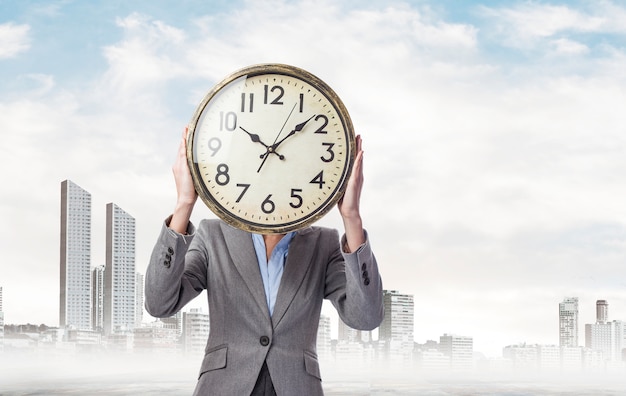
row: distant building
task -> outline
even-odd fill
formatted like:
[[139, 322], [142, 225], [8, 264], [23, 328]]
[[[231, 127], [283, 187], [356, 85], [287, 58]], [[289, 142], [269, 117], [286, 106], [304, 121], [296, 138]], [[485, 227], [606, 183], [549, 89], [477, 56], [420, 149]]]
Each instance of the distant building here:
[[92, 326], [91, 313], [90, 261], [91, 255], [91, 194], [69, 180], [61, 182], [61, 216], [60, 245], [60, 302], [59, 323], [62, 328], [73, 328], [83, 330], [91, 330]]
[[210, 326], [209, 315], [202, 312], [202, 308], [191, 308], [189, 312], [183, 312], [183, 344], [184, 352], [190, 354], [203, 354], [206, 346], [210, 330]]
[[622, 361], [622, 349], [626, 347], [624, 336], [624, 324], [620, 321], [609, 322], [608, 303], [606, 300], [598, 300], [596, 303], [596, 324], [585, 324], [585, 346], [595, 351], [601, 351], [603, 361]]
[[144, 275], [138, 272], [136, 273], [135, 284], [135, 327], [141, 327], [143, 320], [144, 295]]
[[92, 327], [94, 331], [103, 332], [104, 326], [104, 279], [105, 265], [95, 267], [92, 271]]
[[593, 350], [602, 352], [603, 360], [606, 361], [622, 361], [622, 350], [625, 346], [624, 339], [624, 323], [620, 321], [611, 321], [613, 322], [590, 324], [585, 324], [585, 346]]
[[331, 356], [331, 321], [330, 317], [321, 314], [318, 326], [317, 337], [317, 350], [319, 358], [324, 359], [329, 359]]
[[162, 322], [164, 327], [166, 328], [175, 330], [178, 337], [182, 337], [183, 329], [183, 315], [182, 311], [178, 311], [175, 315], [169, 316], [171, 317], [162, 318], [158, 321]]
[[411, 356], [414, 344], [414, 300], [413, 295], [402, 294], [394, 290], [383, 290], [384, 316], [382, 323], [379, 329], [379, 340], [383, 342], [388, 352], [390, 357], [399, 356]]
[[176, 353], [179, 349], [178, 337], [175, 329], [168, 328], [160, 321], [155, 321], [146, 326], [139, 328], [135, 328], [133, 331], [133, 343], [135, 352], [154, 353]]
[[337, 340], [345, 342], [355, 342], [359, 341], [360, 336], [359, 331], [350, 327], [346, 324], [345, 324], [340, 317], [338, 320], [338, 336]]
[[559, 305], [559, 345], [562, 347], [575, 347], [579, 346], [578, 333], [578, 297], [571, 297], [569, 298], [565, 298]]
[[371, 331], [359, 330], [353, 329], [343, 322], [340, 317], [338, 320], [338, 336], [337, 340], [347, 342], [372, 342], [372, 336]]
[[135, 326], [135, 297], [136, 274], [135, 263], [135, 219], [115, 204], [110, 202], [106, 207], [106, 255], [104, 309], [104, 330], [106, 335], [122, 332], [131, 332]]
[[584, 368], [583, 364], [584, 348], [582, 347], [560, 347], [560, 353], [561, 367], [563, 371], [568, 372], [573, 372], [580, 371]]
[[445, 334], [440, 337], [439, 351], [450, 358], [450, 368], [453, 370], [468, 370], [473, 368], [473, 338], [468, 336], [462, 336], [451, 334]]
[[562, 347], [554, 345], [537, 345], [537, 357], [538, 361], [537, 364], [539, 369], [544, 372], [547, 371], [559, 371], [562, 365], [561, 362], [561, 348], [575, 348], [573, 347]]
[[503, 348], [503, 357], [512, 363], [511, 367], [515, 370], [528, 371], [536, 371], [538, 368], [538, 345], [528, 345], [524, 343], [522, 344], [510, 345]]
[[602, 324], [608, 322], [608, 302], [605, 300], [597, 300], [596, 303], [596, 323]]

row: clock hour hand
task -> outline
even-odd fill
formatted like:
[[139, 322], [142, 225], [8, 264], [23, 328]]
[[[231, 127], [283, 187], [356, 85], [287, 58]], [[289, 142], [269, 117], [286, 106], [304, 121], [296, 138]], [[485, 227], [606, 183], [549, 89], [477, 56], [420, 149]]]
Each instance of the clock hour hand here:
[[251, 133], [242, 127], [238, 127], [247, 134], [248, 134], [252, 141], [252, 142], [259, 143], [265, 147], [266, 148], [266, 152], [259, 157], [263, 158], [270, 153], [273, 153], [277, 155], [282, 159], [285, 158], [282, 156], [273, 149], [273, 146], [269, 146], [262, 141], [259, 136], [259, 135]]
[[268, 148], [269, 146], [264, 143], [260, 138], [259, 135], [248, 132], [247, 130], [240, 126], [239, 128], [247, 134], [248, 134], [252, 141], [252, 142], [259, 143], [265, 147]]

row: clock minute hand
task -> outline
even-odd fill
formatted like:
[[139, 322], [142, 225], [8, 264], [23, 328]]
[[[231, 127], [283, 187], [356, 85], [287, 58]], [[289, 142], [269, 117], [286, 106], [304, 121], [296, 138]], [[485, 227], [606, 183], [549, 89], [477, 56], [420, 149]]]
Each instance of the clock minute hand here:
[[312, 115], [310, 118], [303, 122], [297, 125], [296, 126], [292, 131], [279, 141], [276, 143], [272, 145], [272, 146], [274, 150], [284, 141], [291, 136], [292, 136], [298, 132], [302, 131], [302, 130], [305, 126], [315, 115]]

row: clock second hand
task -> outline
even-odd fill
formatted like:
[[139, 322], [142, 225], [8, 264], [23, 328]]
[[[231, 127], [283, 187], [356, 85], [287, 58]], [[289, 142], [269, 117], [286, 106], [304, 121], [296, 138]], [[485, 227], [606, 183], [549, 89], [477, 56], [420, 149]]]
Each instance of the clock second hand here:
[[[291, 116], [297, 104], [298, 103], [295, 103], [290, 112], [288, 116], [271, 146], [267, 147], [266, 153], [264, 153], [262, 157], [263, 159], [257, 171], [258, 174], [269, 156], [270, 153], [275, 152], [274, 150], [276, 142], [280, 136], [284, 128]], [[276, 154], [280, 156], [279, 157], [280, 159], [284, 159], [284, 156], [282, 156], [277, 153]]]

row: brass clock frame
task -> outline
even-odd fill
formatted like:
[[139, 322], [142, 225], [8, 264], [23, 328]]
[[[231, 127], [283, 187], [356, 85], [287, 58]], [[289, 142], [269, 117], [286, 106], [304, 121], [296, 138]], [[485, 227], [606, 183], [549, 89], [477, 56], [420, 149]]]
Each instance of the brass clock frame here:
[[[329, 85], [319, 78], [306, 70], [290, 65], [275, 63], [267, 63], [248, 66], [233, 72], [215, 85], [205, 96], [198, 106], [188, 126], [186, 157], [196, 191], [201, 199], [214, 214], [231, 226], [250, 232], [264, 234], [280, 234], [304, 228], [314, 223], [324, 216], [334, 207], [344, 194], [350, 177], [356, 156], [356, 141], [353, 125], [347, 109], [339, 97]], [[325, 96], [335, 109], [339, 117], [346, 135], [349, 152], [347, 156], [345, 170], [331, 197], [324, 202], [326, 203], [304, 218], [282, 225], [277, 226], [254, 223], [238, 217], [222, 207], [209, 191], [203, 182], [197, 164], [194, 160], [194, 148], [196, 128], [204, 110], [212, 99], [224, 88], [237, 79], [253, 77], [266, 74], [275, 74], [287, 76], [301, 80], [312, 86]]]

